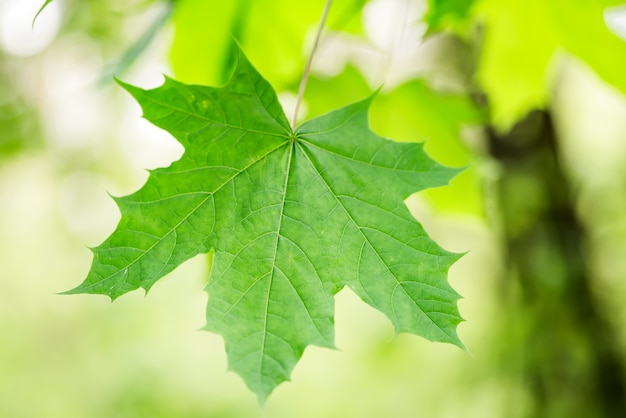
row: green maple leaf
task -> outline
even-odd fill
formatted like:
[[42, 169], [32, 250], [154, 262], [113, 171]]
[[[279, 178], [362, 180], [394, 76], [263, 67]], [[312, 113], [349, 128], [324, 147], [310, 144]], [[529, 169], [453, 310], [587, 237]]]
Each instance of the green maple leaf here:
[[395, 142], [379, 137], [369, 130], [367, 116], [370, 99], [343, 108], [310, 121], [292, 131], [272, 89], [240, 52], [234, 76], [223, 88], [184, 85], [168, 78], [161, 87], [149, 91], [123, 84], [142, 106], [145, 118], [174, 135], [185, 147], [184, 156], [169, 167], [152, 171], [146, 184], [136, 193], [116, 199], [123, 216], [115, 232], [95, 250], [90, 272], [82, 284], [68, 293], [100, 293], [114, 298], [139, 287], [148, 290], [157, 280], [197, 254], [215, 251], [208, 287], [207, 329], [223, 335], [231, 369], [239, 373], [262, 402], [279, 383], [286, 381], [307, 345], [334, 347], [334, 294], [347, 285], [369, 304], [388, 316], [398, 332], [411, 332], [432, 340], [462, 345], [455, 330], [461, 320], [456, 305], [459, 296], [446, 281], [448, 267], [460, 256], [446, 251], [430, 239], [405, 206], [403, 199], [423, 188], [444, 185], [457, 172], [429, 160], [421, 145]]

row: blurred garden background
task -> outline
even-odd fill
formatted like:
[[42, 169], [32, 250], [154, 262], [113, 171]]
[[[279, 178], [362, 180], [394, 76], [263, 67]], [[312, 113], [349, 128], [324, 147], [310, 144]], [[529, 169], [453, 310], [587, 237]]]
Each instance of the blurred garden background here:
[[251, 0], [53, 0], [31, 24], [43, 0], [0, 0], [0, 418], [216, 417], [465, 417], [626, 417], [626, 87], [626, 6], [615, 0], [335, 0], [313, 66], [300, 117], [306, 119], [368, 96], [380, 87], [370, 114], [373, 130], [395, 140], [424, 142], [429, 155], [444, 165], [467, 168], [447, 186], [410, 197], [406, 202], [433, 238], [447, 250], [467, 253], [450, 271], [450, 283], [462, 295], [459, 334], [471, 353], [406, 334], [395, 335], [389, 321], [346, 289], [337, 294], [336, 351], [309, 346], [289, 382], [278, 387], [262, 410], [239, 376], [228, 371], [221, 337], [203, 331], [208, 258], [196, 257], [159, 282], [147, 296], [136, 291], [111, 303], [107, 297], [88, 295], [57, 295], [81, 283], [92, 261], [88, 246], [96, 246], [115, 229], [120, 214], [110, 196], [130, 194], [144, 183], [149, 169], [168, 165], [184, 152], [172, 137], [142, 119], [139, 107], [113, 80], [113, 76], [145, 88], [161, 85], [164, 73], [187, 83], [219, 85], [227, 80], [233, 65], [236, 38], [253, 64], [276, 89], [286, 110], [292, 108], [325, 1]]

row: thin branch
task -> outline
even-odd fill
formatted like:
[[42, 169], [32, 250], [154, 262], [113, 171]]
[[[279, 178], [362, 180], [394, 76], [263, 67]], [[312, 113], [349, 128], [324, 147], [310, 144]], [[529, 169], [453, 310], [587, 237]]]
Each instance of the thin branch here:
[[327, 0], [325, 6], [316, 35], [315, 41], [309, 57], [301, 80], [295, 105], [295, 108], [293, 118], [291, 122], [291, 128], [295, 129], [299, 109], [307, 83], [313, 59], [319, 43], [319, 41], [333, 0]]

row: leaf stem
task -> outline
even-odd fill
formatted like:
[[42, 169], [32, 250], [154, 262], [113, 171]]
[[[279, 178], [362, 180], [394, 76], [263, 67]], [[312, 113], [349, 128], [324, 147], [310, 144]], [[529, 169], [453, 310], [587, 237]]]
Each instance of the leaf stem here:
[[291, 122], [291, 128], [295, 129], [298, 113], [310, 72], [313, 59], [318, 46], [321, 35], [333, 0], [327, 0], [320, 21], [313, 46], [310, 55], [306, 64], [302, 78], [300, 83], [294, 110], [293, 118]]

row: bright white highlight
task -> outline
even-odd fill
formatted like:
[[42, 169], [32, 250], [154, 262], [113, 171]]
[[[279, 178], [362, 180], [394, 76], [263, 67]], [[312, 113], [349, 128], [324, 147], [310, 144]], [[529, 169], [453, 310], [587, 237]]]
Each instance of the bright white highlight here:
[[626, 5], [621, 5], [623, 6], [612, 7], [605, 9], [604, 14], [604, 20], [607, 26], [611, 32], [623, 39], [626, 40]]

